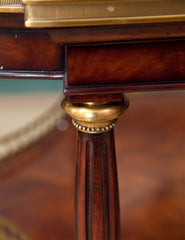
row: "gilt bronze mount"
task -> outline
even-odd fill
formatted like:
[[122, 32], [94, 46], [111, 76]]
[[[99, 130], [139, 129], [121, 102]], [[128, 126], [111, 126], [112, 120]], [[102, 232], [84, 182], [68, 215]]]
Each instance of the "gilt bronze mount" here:
[[25, 23], [26, 27], [70, 27], [87, 26], [110, 25], [130, 24], [139, 23], [171, 22], [181, 21], [185, 19], [184, 8], [184, 0], [150, 0], [146, 1], [142, 0], [111, 0], [107, 1], [103, 0], [56, 0], [23, 0], [23, 2], [26, 6], [25, 12], [26, 14], [26, 19]]
[[115, 126], [117, 119], [127, 108], [129, 104], [128, 100], [123, 94], [123, 97], [121, 101], [117, 102], [99, 102], [93, 103], [95, 102], [79, 103], [72, 103], [67, 100], [67, 98], [64, 98], [62, 105], [63, 110], [73, 119], [72, 122], [75, 127], [80, 131], [88, 133], [96, 134], [105, 132], [109, 131]]
[[24, 6], [21, 0], [0, 0], [0, 13], [24, 13]]

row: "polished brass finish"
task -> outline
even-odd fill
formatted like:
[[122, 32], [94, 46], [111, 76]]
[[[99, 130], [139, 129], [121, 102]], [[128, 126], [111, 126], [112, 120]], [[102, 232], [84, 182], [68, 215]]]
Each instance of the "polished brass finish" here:
[[22, 0], [26, 5], [26, 21], [25, 23], [26, 27], [57, 27], [88, 26], [109, 25], [122, 24], [145, 23], [164, 22], [168, 22], [185, 21], [185, 14], [184, 10], [185, 4], [184, 0], [121, 0], [111, 0], [107, 1], [103, 0], [86, 0], [88, 1], [80, 0]]
[[71, 103], [65, 98], [62, 103], [62, 107], [65, 112], [72, 118], [73, 118], [73, 123], [76, 128], [81, 131], [95, 134], [104, 132], [109, 131], [114, 127], [117, 119], [127, 108], [128, 106], [128, 101], [127, 99], [124, 95], [122, 101], [118, 102], [107, 102], [91, 103], [93, 102], [85, 103]]
[[0, 13], [24, 13], [24, 6], [21, 0], [0, 0]]
[[72, 118], [72, 122], [75, 127], [80, 131], [88, 133], [95, 134], [106, 132], [111, 130], [116, 124], [117, 120], [116, 120], [112, 123], [108, 125], [104, 126], [96, 126], [96, 124], [89, 124], [89, 126], [79, 125], [79, 123], [78, 123], [73, 119]]

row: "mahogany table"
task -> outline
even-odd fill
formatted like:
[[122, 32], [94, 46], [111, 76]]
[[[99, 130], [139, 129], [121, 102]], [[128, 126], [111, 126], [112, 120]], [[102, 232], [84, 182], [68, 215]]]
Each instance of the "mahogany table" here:
[[50, 79], [63, 80], [65, 97], [61, 107], [73, 118], [73, 123], [77, 130], [76, 174], [75, 207], [75, 227], [76, 239], [82, 240], [89, 239], [119, 239], [119, 202], [113, 128], [118, 118], [128, 107], [128, 101], [122, 92], [185, 89], [185, 45], [184, 41], [185, 33], [185, 5], [183, 0], [150, 0], [106, 1], [58, 0], [54, 1], [48, 0], [24, 0], [24, 5], [18, 0], [7, 1], [0, 0], [0, 78], [11, 78]]

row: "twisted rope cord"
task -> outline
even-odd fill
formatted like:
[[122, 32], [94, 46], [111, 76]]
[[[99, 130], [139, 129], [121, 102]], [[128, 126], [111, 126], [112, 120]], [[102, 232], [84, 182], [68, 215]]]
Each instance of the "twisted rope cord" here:
[[31, 240], [26, 234], [21, 231], [18, 227], [11, 223], [7, 220], [4, 218], [0, 217], [0, 240]]
[[0, 163], [4, 161], [7, 158], [21, 151], [27, 147], [33, 144], [43, 137], [51, 131], [56, 127], [56, 123], [62, 118], [63, 118], [65, 114], [62, 111], [60, 107], [60, 102], [59, 100], [51, 106], [46, 112], [39, 117], [37, 118], [29, 124], [13, 132], [2, 137], [0, 137]]

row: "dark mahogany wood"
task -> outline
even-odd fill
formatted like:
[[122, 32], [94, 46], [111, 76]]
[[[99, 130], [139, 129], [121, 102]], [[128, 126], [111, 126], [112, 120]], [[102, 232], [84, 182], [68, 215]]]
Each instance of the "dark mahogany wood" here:
[[132, 84], [153, 82], [160, 83], [160, 82], [181, 81], [185, 79], [185, 43], [183, 39], [182, 41], [164, 41], [160, 42], [117, 44], [118, 45], [90, 46], [68, 47], [67, 53], [68, 59], [68, 86], [85, 85], [91, 86], [98, 85], [104, 85], [126, 83], [132, 83]]
[[117, 175], [114, 142], [113, 130], [109, 131], [110, 132], [99, 134], [91, 134], [78, 132], [77, 141], [77, 152], [76, 175], [76, 186], [75, 209], [76, 239], [81, 240], [112, 240], [119, 239], [120, 226], [119, 219], [119, 207], [118, 190]]
[[24, 14], [20, 13], [0, 13], [0, 28], [11, 29], [20, 29], [25, 28], [24, 23]]
[[88, 43], [113, 42], [133, 40], [159, 39], [177, 38], [181, 37], [185, 37], [185, 27], [184, 22], [176, 22], [172, 23], [168, 22], [169, 23], [141, 24], [120, 25], [112, 26], [85, 27], [56, 29], [51, 29], [48, 31], [54, 41], [60, 43], [71, 44]]
[[115, 102], [122, 101], [123, 97], [123, 96], [122, 92], [121, 94], [115, 94], [111, 93], [113, 94], [96, 94], [92, 95], [94, 94], [84, 95], [70, 95], [68, 98], [70, 102], [74, 102], [75, 104], [75, 102], [79, 103], [80, 101], [80, 103], [85, 102]]
[[122, 43], [110, 45], [106, 44], [102, 45], [92, 45], [70, 46], [66, 47], [66, 65], [64, 79], [64, 92], [69, 95], [105, 93], [112, 93], [155, 90], [181, 89], [185, 89], [185, 47], [184, 40], [176, 39], [165, 41], [139, 42]]
[[135, 92], [155, 91], [180, 90], [184, 90], [185, 88], [185, 81], [177, 82], [173, 81], [175, 82], [165, 82], [167, 83], [162, 82], [158, 83], [154, 82], [143, 84], [116, 84], [118, 85], [113, 84], [100, 86], [98, 85], [88, 87], [88, 88], [84, 86], [72, 86], [74, 87], [64, 85], [65, 87], [63, 92], [67, 95], [73, 95], [73, 94], [77, 95], [88, 94], [90, 95], [103, 93], [106, 94], [121, 93], [126, 92], [124, 93]]
[[56, 43], [52, 42], [48, 34], [41, 31], [28, 31], [10, 30], [8, 31], [0, 31], [0, 71], [10, 70], [25, 71], [40, 71], [42, 75], [42, 71], [61, 71], [63, 66], [62, 49], [60, 45]]

